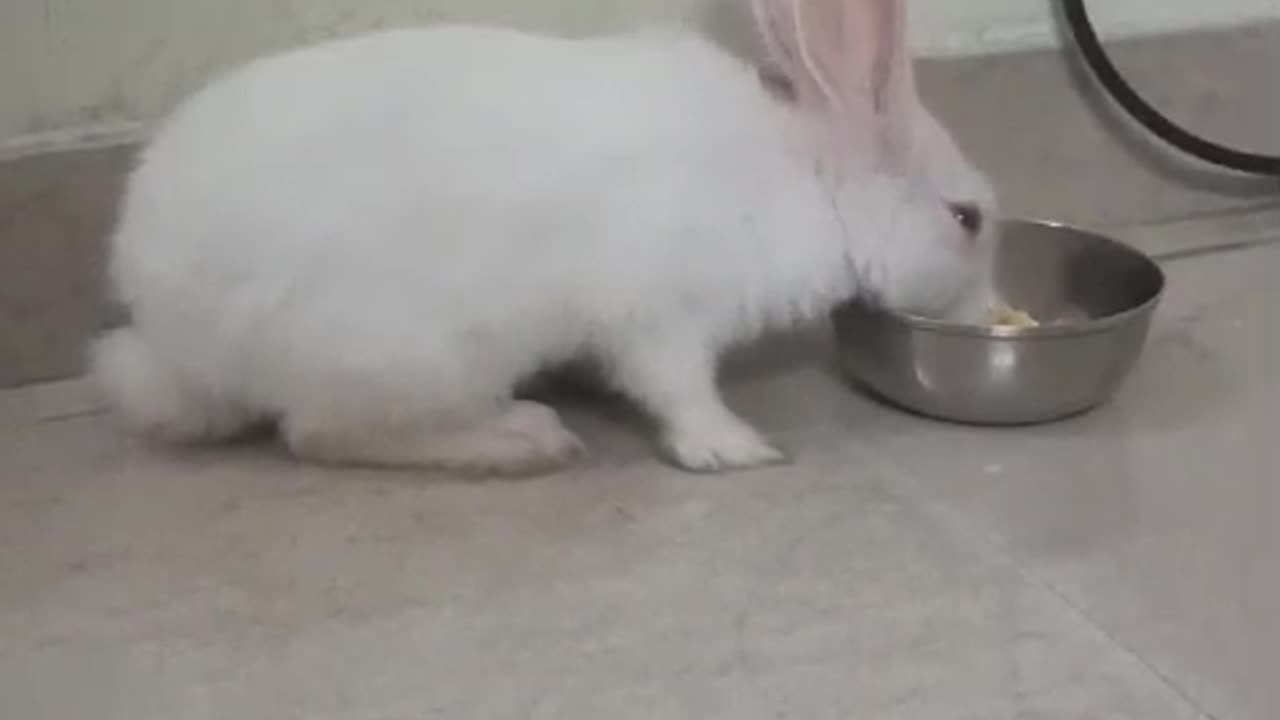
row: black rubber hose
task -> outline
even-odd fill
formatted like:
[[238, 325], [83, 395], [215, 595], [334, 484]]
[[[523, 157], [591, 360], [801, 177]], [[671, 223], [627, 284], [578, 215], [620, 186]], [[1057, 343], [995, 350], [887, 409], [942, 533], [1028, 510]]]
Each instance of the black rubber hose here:
[[1149, 103], [1126, 81], [1110, 58], [1102, 44], [1089, 16], [1084, 0], [1060, 0], [1065, 19], [1084, 59], [1108, 94], [1130, 115], [1147, 130], [1179, 150], [1206, 162], [1240, 172], [1256, 175], [1280, 177], [1280, 156], [1252, 153], [1224, 146], [1200, 137], [1176, 124]]

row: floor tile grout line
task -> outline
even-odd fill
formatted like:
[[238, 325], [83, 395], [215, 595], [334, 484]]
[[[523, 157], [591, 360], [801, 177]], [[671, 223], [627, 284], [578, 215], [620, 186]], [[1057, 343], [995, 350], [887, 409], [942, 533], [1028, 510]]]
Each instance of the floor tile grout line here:
[[1028, 585], [1045, 591], [1075, 618], [1098, 634], [1104, 641], [1130, 658], [1170, 691], [1203, 720], [1222, 720], [1218, 716], [1205, 708], [1202, 703], [1170, 675], [1108, 629], [1065, 593], [1060, 586], [1042, 573], [1036, 572], [1017, 560], [1006, 548], [1004, 535], [993, 530], [984, 534], [976, 523], [969, 520], [959, 511], [934, 498], [923, 490], [916, 475], [886, 455], [860, 443], [868, 455], [884, 468], [888, 492], [902, 491], [904, 501], [914, 503], [922, 512], [943, 524], [945, 529], [975, 544], [978, 551], [988, 554], [990, 559], [1011, 569]]
[[106, 414], [110, 412], [109, 407], [99, 399], [85, 396], [91, 386], [87, 376], [80, 375], [64, 379], [0, 389], [0, 430], [48, 426]]
[[1260, 250], [1275, 246], [1280, 245], [1280, 234], [1261, 238], [1245, 239], [1233, 242], [1226, 242], [1200, 247], [1189, 247], [1162, 253], [1153, 253], [1152, 258], [1158, 262], [1163, 263], [1212, 258], [1220, 255], [1253, 250]]
[[1171, 214], [1133, 222], [1114, 224], [1111, 228], [1122, 230], [1127, 228], [1176, 226], [1217, 221], [1227, 221], [1236, 219], [1271, 215], [1280, 212], [1280, 193], [1277, 197], [1234, 206], [1208, 208], [1180, 214]]
[[[1272, 236], [1280, 232], [1280, 200], [1258, 205], [1210, 210], [1179, 216], [1156, 217], [1137, 222], [1104, 224], [1092, 229], [1104, 233], [1116, 235], [1123, 240], [1144, 244], [1171, 242], [1188, 246], [1213, 246], [1223, 240], [1199, 239], [1204, 234], [1226, 235], [1226, 242], [1230, 242], [1267, 235]], [[1196, 239], [1186, 240], [1188, 233], [1194, 234]]]
[[82, 419], [105, 416], [110, 411], [106, 408], [94, 408], [82, 410], [50, 415], [36, 419], [31, 426], [41, 427], [64, 423]]
[[[1149, 241], [1153, 235], [1171, 237], [1176, 241], [1189, 231], [1202, 231], [1206, 228], [1216, 228], [1218, 232], [1225, 232], [1229, 234], [1254, 236], [1262, 232], [1276, 233], [1280, 227], [1280, 202], [1263, 205], [1212, 210], [1180, 216], [1153, 217], [1142, 221], [1121, 223], [1108, 223], [1094, 226], [1087, 223], [1078, 224], [1086, 229], [1118, 237], [1127, 241], [1136, 236], [1139, 242]], [[1205, 245], [1214, 245], [1214, 239], [1199, 243]], [[1261, 231], [1262, 226], [1268, 230]]]

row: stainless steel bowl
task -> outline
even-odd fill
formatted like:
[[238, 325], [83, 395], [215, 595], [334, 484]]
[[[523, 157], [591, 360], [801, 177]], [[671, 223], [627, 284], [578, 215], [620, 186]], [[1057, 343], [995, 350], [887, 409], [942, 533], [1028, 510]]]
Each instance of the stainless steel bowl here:
[[950, 324], [891, 312], [858, 301], [847, 304], [833, 313], [840, 364], [849, 378], [896, 406], [933, 418], [980, 425], [1013, 425], [1049, 422], [1086, 412], [1111, 399], [1130, 373], [1146, 344], [1153, 316], [1163, 296], [1166, 276], [1154, 261], [1133, 248], [1097, 234], [1047, 222], [1017, 220], [1003, 223], [993, 282], [1000, 296], [1015, 308], [1029, 311], [1042, 326], [1023, 330]]

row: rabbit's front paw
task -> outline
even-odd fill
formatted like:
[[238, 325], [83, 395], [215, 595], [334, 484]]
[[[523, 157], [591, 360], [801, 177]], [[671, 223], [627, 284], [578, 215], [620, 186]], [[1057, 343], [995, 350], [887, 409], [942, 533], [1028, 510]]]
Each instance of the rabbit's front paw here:
[[785, 454], [767, 442], [754, 430], [743, 423], [725, 421], [712, 425], [703, 424], [695, 428], [684, 428], [668, 432], [663, 440], [664, 450], [672, 461], [685, 470], [701, 473], [714, 473], [738, 470], [745, 470], [786, 463], [787, 458]]

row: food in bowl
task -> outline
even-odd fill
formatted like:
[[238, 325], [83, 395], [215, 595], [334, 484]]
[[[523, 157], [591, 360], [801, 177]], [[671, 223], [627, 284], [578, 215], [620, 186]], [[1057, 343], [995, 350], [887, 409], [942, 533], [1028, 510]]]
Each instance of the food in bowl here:
[[1041, 323], [1026, 311], [1014, 308], [1002, 303], [992, 307], [989, 314], [989, 324], [998, 328], [1021, 329], [1027, 329], [1039, 327]]

